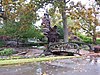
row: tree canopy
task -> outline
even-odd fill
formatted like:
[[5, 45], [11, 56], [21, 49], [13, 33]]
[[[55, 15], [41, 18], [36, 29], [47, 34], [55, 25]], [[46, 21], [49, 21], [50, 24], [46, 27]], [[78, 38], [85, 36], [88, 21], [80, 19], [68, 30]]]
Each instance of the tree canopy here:
[[41, 33], [34, 25], [37, 19], [37, 12], [36, 14], [37, 6], [39, 6], [34, 4], [36, 3], [32, 3], [32, 1], [30, 0], [30, 2], [25, 2], [25, 0], [19, 0], [17, 1], [13, 0], [15, 1], [11, 0], [3, 0], [2, 3], [3, 8], [4, 10], [4, 14], [2, 16], [3, 20], [0, 21], [3, 21], [2, 31], [4, 31], [4, 34], [1, 35], [7, 35], [15, 38], [19, 37], [17, 38], [31, 38], [35, 37], [40, 38], [36, 35], [38, 32], [38, 35], [41, 35]]
[[[29, 0], [27, 3], [26, 0], [2, 0], [2, 4], [4, 11], [3, 15], [1, 17], [4, 19], [0, 19], [2, 23], [2, 25], [0, 29], [1, 35], [8, 35], [12, 37], [27, 38], [32, 38], [34, 37], [39, 38], [40, 34], [41, 36], [43, 35], [40, 29], [33, 25], [35, 24], [37, 20], [39, 20], [37, 12], [40, 8], [44, 8], [49, 4], [53, 5], [52, 6], [48, 11], [51, 18], [51, 23], [53, 26], [56, 25], [62, 25], [61, 27], [61, 29], [63, 25], [64, 38], [64, 42], [68, 42], [68, 28], [70, 28], [73, 33], [74, 31], [74, 33], [78, 30], [83, 29], [87, 35], [92, 36], [95, 43], [96, 37], [96, 28], [99, 24], [100, 25], [97, 18], [97, 14], [99, 14], [99, 13], [95, 7], [94, 5], [90, 6], [92, 7], [87, 9], [86, 7], [79, 2], [76, 5], [75, 3], [70, 1], [71, 0], [65, 1], [67, 0]], [[99, 0], [95, 0], [97, 1], [98, 4], [99, 2]]]

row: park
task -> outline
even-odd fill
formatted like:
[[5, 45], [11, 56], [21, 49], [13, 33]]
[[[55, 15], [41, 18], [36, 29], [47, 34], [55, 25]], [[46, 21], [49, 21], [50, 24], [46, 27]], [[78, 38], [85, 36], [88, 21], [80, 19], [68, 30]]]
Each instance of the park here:
[[77, 0], [79, 1], [71, 0], [0, 0], [0, 75], [62, 75], [93, 75], [100, 75], [100, 1], [98, 0], [83, 0], [85, 1]]

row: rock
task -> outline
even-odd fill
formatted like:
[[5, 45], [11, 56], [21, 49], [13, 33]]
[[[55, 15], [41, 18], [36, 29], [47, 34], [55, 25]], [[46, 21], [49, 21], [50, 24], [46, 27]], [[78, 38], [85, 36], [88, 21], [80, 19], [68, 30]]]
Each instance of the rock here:
[[29, 57], [28, 58], [32, 57], [36, 57], [40, 55], [42, 52], [43, 54], [43, 50], [33, 49], [29, 50], [28, 51], [25, 55], [25, 57]]

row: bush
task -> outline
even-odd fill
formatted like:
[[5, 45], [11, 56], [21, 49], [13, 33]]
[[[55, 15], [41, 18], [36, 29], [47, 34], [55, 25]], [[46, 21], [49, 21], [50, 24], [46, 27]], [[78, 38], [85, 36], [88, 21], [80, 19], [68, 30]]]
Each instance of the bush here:
[[[84, 43], [93, 43], [92, 38], [81, 34], [79, 32], [78, 36], [82, 39]], [[100, 44], [100, 38], [97, 38], [96, 43], [96, 44]]]
[[83, 39], [83, 42], [88, 43], [92, 43], [92, 39], [89, 37], [87, 37]]
[[0, 47], [6, 46], [5, 45], [5, 44], [3, 40], [0, 40]]
[[99, 37], [96, 41], [96, 44], [100, 44], [100, 39]]
[[6, 49], [5, 49], [1, 51], [0, 52], [0, 56], [9, 56], [13, 54], [13, 49], [9, 48], [8, 48]]
[[91, 37], [85, 36], [87, 35], [82, 35], [80, 32], [78, 35], [82, 40], [84, 43], [92, 43], [92, 41]]

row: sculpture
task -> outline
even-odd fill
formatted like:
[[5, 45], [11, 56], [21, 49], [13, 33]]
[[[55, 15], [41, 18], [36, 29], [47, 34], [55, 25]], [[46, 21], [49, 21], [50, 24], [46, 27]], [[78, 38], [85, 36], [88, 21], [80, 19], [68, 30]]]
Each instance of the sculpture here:
[[52, 27], [50, 26], [50, 22], [49, 15], [46, 13], [45, 13], [43, 18], [42, 21], [41, 25], [43, 26], [43, 31], [44, 35], [48, 38], [48, 44], [56, 42], [60, 41], [58, 40], [59, 38], [59, 33], [57, 31], [57, 26]]
[[53, 26], [55, 27], [51, 28], [49, 32], [47, 32], [48, 43], [52, 43], [60, 41], [58, 40], [59, 38], [59, 33], [57, 31], [57, 26]]

